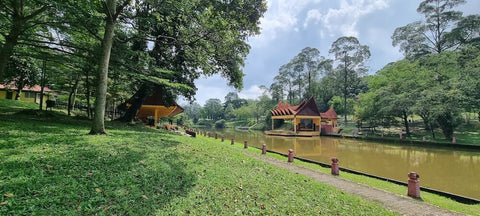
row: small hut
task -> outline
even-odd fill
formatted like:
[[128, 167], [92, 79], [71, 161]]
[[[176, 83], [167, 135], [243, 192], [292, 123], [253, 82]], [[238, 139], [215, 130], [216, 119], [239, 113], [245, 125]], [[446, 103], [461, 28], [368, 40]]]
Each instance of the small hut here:
[[[160, 88], [156, 87], [153, 93], [149, 96], [145, 98], [137, 114], [137, 118], [147, 123], [156, 125], [159, 121], [159, 118], [164, 117], [172, 117], [183, 112], [184, 110], [183, 108], [174, 102], [173, 104], [169, 105], [165, 105], [164, 97]], [[130, 102], [128, 101], [124, 103], [126, 109], [130, 109]], [[153, 119], [153, 122], [150, 121]]]
[[325, 112], [320, 114], [321, 116], [321, 132], [322, 134], [326, 134], [337, 133], [338, 131], [337, 127], [337, 123], [338, 117], [333, 107], [330, 108], [330, 109]]
[[[292, 106], [287, 103], [278, 102], [279, 103], [276, 109], [270, 111], [272, 116], [272, 130], [265, 133], [271, 135], [283, 135], [290, 136], [288, 135], [299, 136], [318, 136], [320, 133], [321, 117], [314, 99], [315, 98], [311, 97], [307, 100], [303, 100], [299, 105]], [[294, 126], [292, 131], [285, 131], [275, 130], [274, 125], [274, 119], [278, 119], [293, 120]]]

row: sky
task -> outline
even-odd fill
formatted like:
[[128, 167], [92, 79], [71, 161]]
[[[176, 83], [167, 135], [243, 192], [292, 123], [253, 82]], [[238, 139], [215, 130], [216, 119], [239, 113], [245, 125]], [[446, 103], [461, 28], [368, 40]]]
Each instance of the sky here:
[[[334, 59], [328, 52], [333, 42], [341, 36], [356, 36], [362, 45], [368, 45], [372, 56], [367, 63], [369, 74], [374, 74], [387, 64], [404, 58], [397, 47], [393, 47], [391, 37], [395, 29], [415, 21], [423, 20], [423, 16], [415, 11], [421, 0], [291, 0], [267, 0], [268, 9], [261, 20], [261, 33], [254, 37], [249, 38], [248, 42], [251, 47], [250, 52], [246, 58], [243, 70], [245, 75], [243, 81], [243, 89], [239, 91], [227, 85], [227, 81], [219, 76], [202, 77], [195, 82], [198, 89], [195, 98], [197, 103], [203, 106], [208, 99], [213, 98], [220, 99], [223, 103], [225, 95], [230, 92], [237, 92], [240, 98], [251, 99], [257, 99], [262, 93], [260, 86], [270, 86], [281, 65], [287, 63], [305, 47], [317, 48], [324, 57]], [[456, 8], [466, 15], [480, 12], [480, 0], [467, 0], [467, 3]], [[185, 100], [181, 99], [179, 104], [188, 104]]]

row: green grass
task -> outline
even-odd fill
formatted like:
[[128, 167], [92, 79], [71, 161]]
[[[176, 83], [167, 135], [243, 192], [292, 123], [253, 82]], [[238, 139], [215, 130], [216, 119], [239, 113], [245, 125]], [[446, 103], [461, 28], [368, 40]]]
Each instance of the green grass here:
[[0, 215], [113, 215], [232, 215], [236, 214], [271, 215], [353, 215], [392, 215], [393, 213], [360, 198], [342, 192], [335, 188], [321, 184], [307, 177], [292, 173], [251, 158], [240, 152], [237, 148], [215, 140], [202, 137], [193, 138], [151, 129], [141, 126], [129, 126], [113, 122], [107, 123], [108, 136], [88, 136], [90, 122], [80, 119], [70, 118], [59, 112], [42, 112], [13, 107], [22, 107], [34, 108], [29, 105], [0, 101], [0, 158], [2, 158], [0, 169]]
[[[480, 204], [473, 205], [463, 204], [442, 196], [422, 191], [421, 194], [422, 199], [421, 202], [425, 202], [442, 208], [451, 210], [471, 215], [480, 215]], [[402, 195], [406, 195], [407, 191], [407, 187], [365, 176], [352, 174], [345, 172], [341, 172], [340, 177], [351, 181], [367, 185], [376, 188], [392, 192], [396, 194]], [[294, 163], [297, 165], [309, 168], [320, 171], [324, 173], [330, 174], [331, 170], [329, 168], [325, 168], [315, 164], [304, 162], [299, 160], [295, 160]], [[272, 153], [268, 153], [267, 155], [281, 160], [287, 160], [286, 157], [281, 155]], [[253, 148], [249, 148], [250, 151], [260, 154], [261, 150]], [[241, 145], [237, 145], [237, 148], [242, 148]]]

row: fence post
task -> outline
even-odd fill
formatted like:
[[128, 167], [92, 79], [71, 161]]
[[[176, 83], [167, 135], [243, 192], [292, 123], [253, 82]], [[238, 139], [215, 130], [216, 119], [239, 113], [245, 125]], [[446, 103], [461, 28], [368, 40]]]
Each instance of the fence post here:
[[414, 172], [410, 172], [408, 175], [409, 178], [408, 183], [408, 196], [416, 198], [420, 198], [420, 191], [419, 176], [418, 174]]
[[262, 154], [266, 154], [266, 145], [265, 142], [262, 146]]
[[331, 174], [334, 175], [339, 175], [339, 169], [338, 160], [339, 162], [338, 158], [334, 157], [332, 158], [331, 159], [332, 163], [331, 168]]
[[294, 158], [294, 154], [293, 149], [289, 149], [288, 152], [288, 162], [293, 162]]

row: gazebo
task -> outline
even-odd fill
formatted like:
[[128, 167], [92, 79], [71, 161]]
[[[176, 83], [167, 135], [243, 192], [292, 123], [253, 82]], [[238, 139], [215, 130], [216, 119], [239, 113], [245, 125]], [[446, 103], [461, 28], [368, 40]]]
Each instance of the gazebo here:
[[[272, 116], [272, 130], [264, 132], [268, 135], [274, 135], [297, 136], [318, 136], [320, 133], [321, 118], [321, 114], [318, 110], [317, 106], [313, 97], [311, 97], [307, 100], [303, 100], [299, 105], [292, 106], [286, 103], [279, 102], [276, 109], [270, 111]], [[275, 130], [274, 125], [274, 119], [282, 119], [293, 120], [294, 126], [293, 131], [289, 131]]]

